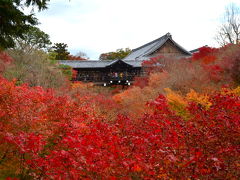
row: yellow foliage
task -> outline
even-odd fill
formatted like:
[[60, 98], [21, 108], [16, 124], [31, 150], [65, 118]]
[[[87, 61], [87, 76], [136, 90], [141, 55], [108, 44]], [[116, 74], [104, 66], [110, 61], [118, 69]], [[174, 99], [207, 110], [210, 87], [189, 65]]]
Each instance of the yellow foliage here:
[[187, 104], [187, 101], [180, 95], [173, 91], [169, 88], [166, 88], [164, 89], [167, 94], [166, 95], [168, 102], [173, 103], [181, 104], [181, 106], [182, 104], [185, 108]]
[[166, 93], [166, 97], [169, 104], [170, 108], [176, 112], [176, 114], [184, 118], [184, 119], [188, 119], [190, 115], [189, 114], [186, 109], [187, 104], [187, 100], [186, 102], [185, 98], [173, 91], [169, 88], [166, 88], [164, 89]]
[[210, 106], [213, 104], [210, 102], [209, 101], [209, 97], [206, 95], [197, 93], [197, 92], [192, 89], [191, 89], [189, 93], [188, 93], [186, 97], [188, 101], [192, 101], [196, 103], [201, 105], [207, 109], [211, 107]]
[[189, 112], [186, 109], [187, 106], [189, 101], [191, 101], [203, 106], [204, 107], [207, 109], [211, 107], [212, 104], [211, 103], [208, 96], [204, 94], [200, 94], [191, 89], [189, 93], [184, 97], [175, 92], [168, 88], [165, 88], [166, 96], [167, 99], [171, 109], [175, 111], [178, 115], [182, 116], [184, 119], [188, 119], [190, 116]]
[[238, 87], [232, 90], [232, 93], [236, 95], [240, 95], [240, 86], [238, 86]]
[[234, 94], [240, 96], [240, 86], [236, 87], [238, 88], [232, 89], [228, 89], [226, 88], [222, 89], [221, 93], [224, 94]]

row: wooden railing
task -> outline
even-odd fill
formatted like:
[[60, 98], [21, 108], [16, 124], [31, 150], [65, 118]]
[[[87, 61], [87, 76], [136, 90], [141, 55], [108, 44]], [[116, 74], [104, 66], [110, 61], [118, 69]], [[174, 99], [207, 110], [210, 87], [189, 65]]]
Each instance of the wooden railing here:
[[135, 76], [134, 75], [122, 76], [116, 76], [118, 77], [110, 76], [99, 76], [81, 75], [83, 76], [78, 76], [76, 80], [78, 81], [87, 82], [103, 82], [118, 81], [133, 81]]

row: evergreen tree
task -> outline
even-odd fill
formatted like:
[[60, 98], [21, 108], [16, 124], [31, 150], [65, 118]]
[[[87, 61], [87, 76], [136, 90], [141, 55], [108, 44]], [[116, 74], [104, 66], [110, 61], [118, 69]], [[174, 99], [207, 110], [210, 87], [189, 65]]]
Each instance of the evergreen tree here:
[[39, 11], [43, 10], [47, 8], [47, 2], [51, 1], [49, 0], [0, 0], [0, 49], [4, 49], [12, 47], [15, 45], [14, 38], [19, 38], [17, 37], [23, 38], [23, 34], [25, 34], [29, 29], [31, 27], [38, 24], [38, 20], [37, 19], [33, 13], [27, 15], [23, 13], [24, 7], [33, 7], [31, 8], [37, 7]]
[[52, 51], [56, 53], [56, 60], [66, 60], [68, 59], [68, 55], [70, 54], [67, 49], [68, 45], [67, 47], [67, 44], [63, 43], [55, 43], [53, 47], [52, 46]]

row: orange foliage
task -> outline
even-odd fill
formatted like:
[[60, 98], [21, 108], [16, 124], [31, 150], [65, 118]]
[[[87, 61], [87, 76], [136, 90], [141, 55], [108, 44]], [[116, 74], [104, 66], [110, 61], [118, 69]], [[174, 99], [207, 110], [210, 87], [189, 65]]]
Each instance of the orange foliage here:
[[93, 88], [94, 84], [92, 83], [85, 83], [78, 81], [80, 82], [76, 82], [72, 83], [71, 87], [72, 85], [72, 89], [81, 88], [79, 89], [84, 89]]
[[169, 75], [167, 71], [162, 71], [164, 72], [159, 72], [151, 73], [149, 76], [149, 86], [153, 88], [157, 87], [161, 87], [162, 85], [166, 83], [166, 82], [169, 77]]
[[209, 99], [209, 96], [204, 94], [200, 94], [191, 89], [189, 93], [187, 93], [187, 97], [186, 97], [188, 101], [191, 101], [201, 105], [206, 108], [209, 109], [212, 104], [211, 103]]
[[151, 99], [157, 95], [158, 94], [153, 95], [154, 92], [149, 88], [145, 88], [141, 89], [140, 87], [132, 87], [120, 93], [115, 95], [112, 97], [115, 102], [122, 106], [122, 107], [119, 112], [119, 113], [131, 115], [129, 116], [134, 117], [138, 117], [142, 115], [142, 114], [146, 112], [150, 112], [151, 110], [145, 107], [145, 104]]

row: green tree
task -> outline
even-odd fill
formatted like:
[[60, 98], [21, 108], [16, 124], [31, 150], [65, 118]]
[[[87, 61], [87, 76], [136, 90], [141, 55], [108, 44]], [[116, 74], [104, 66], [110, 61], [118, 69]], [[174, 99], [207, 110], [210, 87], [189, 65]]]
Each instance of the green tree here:
[[14, 37], [15, 45], [14, 49], [17, 50], [24, 51], [22, 52], [28, 53], [32, 52], [34, 50], [38, 49], [45, 50], [45, 51], [49, 49], [51, 44], [52, 44], [50, 40], [49, 35], [39, 29], [40, 28], [34, 27], [30, 27], [28, 32], [27, 30], [27, 32], [23, 34], [23, 37], [19, 37], [15, 38]]
[[129, 53], [130, 55], [131, 49], [127, 48], [123, 49], [121, 48], [122, 49], [117, 49], [116, 52], [114, 52], [102, 53], [99, 58], [101, 60], [111, 60], [122, 59], [128, 55]]
[[67, 44], [63, 43], [55, 43], [53, 47], [52, 46], [52, 51], [56, 53], [56, 60], [66, 60], [68, 59], [68, 55], [70, 54], [67, 49], [68, 45], [67, 47]]
[[59, 64], [59, 68], [65, 76], [65, 78], [66, 76], [68, 80], [71, 80], [72, 78], [72, 67], [67, 65]]
[[23, 37], [24, 34], [29, 31], [30, 27], [35, 25], [38, 24], [38, 21], [34, 14], [35, 13], [25, 14], [23, 13], [24, 8], [29, 7], [33, 7], [31, 8], [37, 7], [39, 11], [43, 10], [47, 8], [47, 2], [51, 1], [49, 0], [1, 0], [0, 3], [0, 49], [4, 49], [12, 47], [14, 47], [14, 38]]

